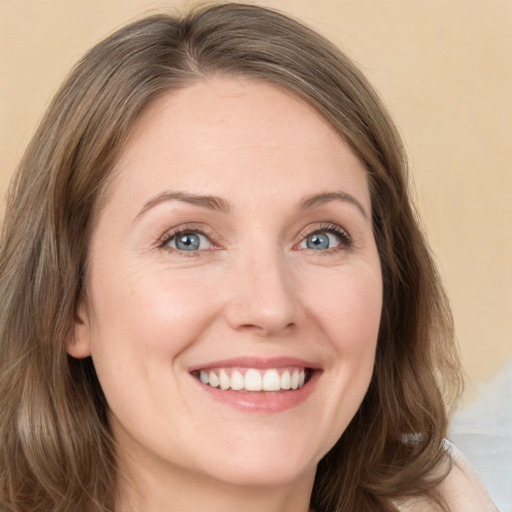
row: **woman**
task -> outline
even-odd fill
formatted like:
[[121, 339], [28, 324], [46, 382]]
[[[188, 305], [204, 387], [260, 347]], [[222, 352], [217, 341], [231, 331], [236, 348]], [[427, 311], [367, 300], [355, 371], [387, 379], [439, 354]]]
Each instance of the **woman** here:
[[1, 504], [8, 511], [294, 510], [333, 511], [467, 510], [456, 494], [463, 492], [474, 510], [495, 510], [445, 442], [448, 404], [456, 397], [460, 383], [449, 309], [434, 266], [408, 198], [405, 156], [395, 128], [368, 82], [346, 57], [315, 33], [283, 15], [259, 7], [231, 4], [201, 9], [181, 19], [155, 15], [125, 27], [92, 49], [81, 61], [56, 96], [23, 159], [9, 195], [0, 254], [2, 308], [1, 327]]

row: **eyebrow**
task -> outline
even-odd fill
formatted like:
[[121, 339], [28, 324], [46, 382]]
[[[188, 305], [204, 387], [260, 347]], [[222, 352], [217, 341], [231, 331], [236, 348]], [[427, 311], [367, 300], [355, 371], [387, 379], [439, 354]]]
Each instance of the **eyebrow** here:
[[[220, 197], [211, 195], [199, 195], [191, 193], [178, 191], [166, 191], [152, 198], [145, 203], [143, 207], [134, 220], [136, 220], [150, 209], [162, 203], [169, 201], [179, 201], [208, 209], [214, 211], [218, 211], [224, 213], [229, 213], [231, 209], [229, 203], [224, 199]], [[355, 197], [348, 193], [343, 191], [337, 192], [329, 192], [311, 195], [304, 198], [298, 205], [298, 209], [307, 210], [332, 201], [340, 201], [347, 202], [353, 205], [360, 211], [364, 218], [368, 218], [368, 215], [360, 202]]]
[[170, 201], [179, 201], [201, 207], [214, 211], [219, 211], [223, 213], [229, 213], [230, 207], [227, 201], [220, 197], [209, 195], [201, 195], [185, 192], [180, 192], [166, 191], [152, 198], [146, 202], [141, 210], [137, 215], [135, 221], [150, 209], [162, 203]]
[[299, 204], [299, 208], [305, 210], [311, 209], [317, 206], [333, 201], [340, 201], [347, 202], [355, 206], [360, 211], [364, 218], [368, 219], [369, 217], [363, 206], [355, 197], [348, 193], [343, 191], [336, 192], [327, 192], [305, 197]]

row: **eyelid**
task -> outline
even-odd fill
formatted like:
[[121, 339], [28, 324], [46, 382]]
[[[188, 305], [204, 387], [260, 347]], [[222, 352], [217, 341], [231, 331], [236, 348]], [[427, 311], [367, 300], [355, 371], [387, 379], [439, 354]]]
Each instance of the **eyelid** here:
[[[217, 250], [221, 248], [220, 244], [216, 241], [220, 238], [213, 230], [204, 224], [191, 222], [178, 225], [164, 232], [156, 241], [156, 247], [188, 257], [211, 250]], [[328, 232], [337, 235], [340, 239], [340, 244], [335, 247], [327, 249], [323, 251], [317, 251], [320, 253], [329, 253], [338, 251], [351, 249], [353, 245], [353, 241], [348, 231], [337, 224], [329, 222], [321, 222], [321, 223], [310, 225], [300, 233], [298, 242], [294, 244], [294, 249], [301, 250], [308, 250], [298, 248], [298, 245], [303, 242], [306, 237], [315, 233]], [[187, 252], [172, 248], [167, 245], [169, 241], [181, 234], [188, 233], [197, 233], [207, 238], [212, 246], [211, 248]]]
[[[321, 251], [317, 251], [320, 253], [326, 253], [333, 252], [344, 249], [351, 249], [353, 245], [353, 241], [348, 231], [337, 224], [329, 222], [323, 222], [318, 224], [309, 226], [303, 231], [300, 234], [300, 239], [294, 246], [296, 249], [298, 245], [303, 242], [305, 238], [312, 234], [324, 232], [328, 232], [337, 235], [340, 239], [340, 243], [338, 246]], [[300, 250], [308, 250], [306, 249], [297, 249]]]
[[[189, 257], [205, 251], [219, 249], [220, 247], [216, 241], [217, 237], [213, 230], [202, 224], [194, 223], [185, 223], [174, 227], [164, 232], [163, 235], [158, 238], [156, 242], [156, 247], [164, 249], [170, 252], [174, 252]], [[212, 246], [211, 248], [187, 252], [172, 248], [167, 245], [170, 241], [180, 235], [187, 233], [196, 233], [205, 237], [206, 237]]]

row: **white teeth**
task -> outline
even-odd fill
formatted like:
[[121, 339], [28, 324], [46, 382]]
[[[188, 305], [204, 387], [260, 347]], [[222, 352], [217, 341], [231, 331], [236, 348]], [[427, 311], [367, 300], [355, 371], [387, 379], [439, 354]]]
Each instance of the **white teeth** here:
[[264, 391], [276, 391], [281, 389], [280, 377], [277, 370], [269, 370], [265, 372], [263, 378], [263, 382], [262, 387]]
[[236, 390], [240, 390], [244, 388], [245, 384], [244, 377], [239, 371], [236, 370], [232, 372], [231, 379], [231, 389]]
[[219, 376], [219, 381], [220, 387], [223, 391], [230, 388], [230, 379], [228, 375], [226, 374], [225, 370], [221, 370]]
[[303, 386], [305, 382], [305, 371], [303, 370], [302, 369], [299, 373], [299, 384], [298, 386], [299, 388]]
[[249, 391], [262, 391], [262, 378], [260, 374], [257, 370], [249, 369], [245, 375], [245, 389]]
[[291, 378], [290, 374], [288, 370], [285, 370], [281, 376], [281, 388], [287, 390], [291, 389]]
[[209, 375], [209, 385], [213, 387], [218, 387], [219, 385], [219, 380], [217, 376], [214, 372], [210, 372]]
[[294, 389], [294, 390], [298, 388], [299, 384], [299, 373], [296, 369], [291, 376], [291, 388]]
[[225, 368], [218, 369], [209, 371], [201, 370], [198, 375], [199, 380], [204, 384], [224, 390], [231, 389], [235, 391], [243, 390], [250, 391], [264, 391], [295, 390], [305, 385], [306, 373], [305, 369], [286, 369], [280, 374], [278, 369], [261, 370], [250, 368], [245, 371], [245, 376], [240, 370], [233, 370], [230, 376]]

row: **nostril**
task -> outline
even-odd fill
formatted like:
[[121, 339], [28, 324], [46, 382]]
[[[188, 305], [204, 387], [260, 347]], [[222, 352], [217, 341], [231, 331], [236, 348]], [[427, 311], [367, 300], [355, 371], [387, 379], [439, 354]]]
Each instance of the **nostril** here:
[[247, 331], [262, 336], [270, 336], [274, 335], [278, 333], [282, 334], [293, 330], [296, 324], [293, 321], [283, 325], [278, 322], [271, 322], [267, 321], [262, 321], [258, 323], [246, 323], [239, 326], [235, 328], [240, 331]]

